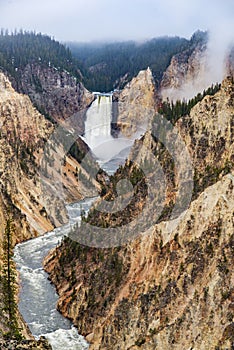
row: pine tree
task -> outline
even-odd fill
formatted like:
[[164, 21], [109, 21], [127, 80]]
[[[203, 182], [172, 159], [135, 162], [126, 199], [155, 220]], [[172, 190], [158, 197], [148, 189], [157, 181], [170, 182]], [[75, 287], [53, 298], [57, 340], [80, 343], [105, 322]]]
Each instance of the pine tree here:
[[11, 218], [9, 217], [7, 220], [3, 238], [3, 255], [2, 278], [2, 282], [3, 298], [4, 310], [6, 314], [7, 318], [7, 324], [9, 331], [7, 335], [11, 337], [21, 338], [21, 336], [18, 325], [17, 318], [17, 304], [15, 299], [16, 285], [16, 275], [13, 258], [14, 253], [13, 248], [12, 236], [14, 232], [14, 226]]

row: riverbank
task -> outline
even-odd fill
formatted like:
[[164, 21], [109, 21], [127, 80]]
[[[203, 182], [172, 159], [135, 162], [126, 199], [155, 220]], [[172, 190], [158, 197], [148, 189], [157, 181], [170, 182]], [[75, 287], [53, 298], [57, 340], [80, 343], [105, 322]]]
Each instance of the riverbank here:
[[56, 350], [62, 350], [66, 348], [70, 350], [81, 350], [88, 349], [88, 345], [84, 338], [78, 334], [77, 330], [68, 319], [64, 318], [56, 309], [58, 297], [55, 287], [49, 282], [47, 273], [43, 269], [43, 261], [50, 251], [55, 248], [70, 231], [74, 225], [77, 225], [81, 217], [81, 210], [87, 212], [95, 198], [88, 199], [68, 205], [67, 209], [69, 217], [69, 223], [44, 235], [19, 244], [15, 248], [14, 258], [20, 278], [19, 310], [30, 331], [35, 338], [45, 337], [51, 345], [51, 349]]
[[22, 340], [18, 340], [10, 339], [12, 340], [6, 339], [8, 340], [2, 339], [0, 337], [0, 349], [9, 350], [21, 350], [25, 349], [30, 350], [52, 350], [52, 348], [51, 346], [45, 338], [41, 338], [41, 339], [37, 341], [35, 340], [25, 340], [27, 339]]

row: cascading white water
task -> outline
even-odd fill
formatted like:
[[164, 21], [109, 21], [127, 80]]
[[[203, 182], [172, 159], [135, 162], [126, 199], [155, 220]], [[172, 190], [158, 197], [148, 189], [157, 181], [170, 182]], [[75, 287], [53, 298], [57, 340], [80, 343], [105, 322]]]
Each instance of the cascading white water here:
[[83, 337], [79, 335], [75, 327], [72, 326], [71, 322], [62, 316], [56, 309], [56, 305], [58, 298], [55, 288], [48, 280], [48, 276], [42, 268], [42, 264], [44, 257], [48, 254], [51, 249], [55, 248], [64, 236], [68, 235], [71, 229], [80, 221], [81, 215], [81, 210], [87, 212], [91, 205], [95, 199], [86, 199], [86, 200], [73, 204], [67, 206], [69, 221], [67, 225], [57, 228], [53, 231], [45, 235], [17, 245], [15, 249], [14, 259], [20, 275], [21, 286], [20, 291], [19, 309], [30, 330], [35, 337], [45, 336], [48, 340], [54, 350], [62, 350], [66, 349], [73, 350], [87, 350], [89, 346]]
[[[44, 236], [16, 245], [14, 258], [20, 275], [21, 285], [19, 308], [33, 335], [37, 337], [44, 335], [48, 340], [52, 346], [53, 350], [61, 350], [65, 349], [74, 350], [83, 350], [88, 349], [88, 345], [84, 338], [79, 335], [77, 331], [68, 320], [63, 317], [56, 309], [56, 304], [58, 297], [55, 289], [48, 280], [47, 276], [42, 267], [42, 263], [43, 259], [71, 229], [81, 218], [80, 206], [87, 212], [94, 199], [87, 199], [81, 202], [67, 206], [69, 217], [69, 223], [61, 228], [58, 228]], [[107, 173], [112, 174], [124, 161], [127, 156], [134, 139], [128, 139], [124, 137], [112, 138], [111, 133], [112, 107], [112, 94], [96, 94], [97, 98], [87, 112], [87, 117], [85, 125], [85, 134], [84, 139], [97, 159], [98, 163]]]
[[119, 138], [114, 138], [111, 134], [112, 110], [112, 94], [107, 94], [93, 93], [96, 95], [96, 99], [88, 110], [86, 115], [85, 130], [84, 140], [89, 146], [101, 167], [110, 174], [111, 174], [117, 169], [119, 165], [124, 163], [125, 160], [134, 141], [134, 138], [130, 139], [119, 135]]
[[85, 134], [84, 139], [92, 151], [101, 166], [110, 159], [113, 155], [113, 147], [110, 147], [110, 144], [115, 140], [111, 135], [112, 104], [112, 94], [107, 95], [97, 94], [95, 100], [91, 106], [88, 110], [86, 115], [85, 130]]
[[85, 130], [85, 139], [90, 148], [91, 148], [98, 158], [98, 154], [96, 154], [99, 145], [106, 141], [112, 140], [111, 134], [112, 102], [112, 95], [98, 95], [96, 99], [88, 110], [86, 115]]

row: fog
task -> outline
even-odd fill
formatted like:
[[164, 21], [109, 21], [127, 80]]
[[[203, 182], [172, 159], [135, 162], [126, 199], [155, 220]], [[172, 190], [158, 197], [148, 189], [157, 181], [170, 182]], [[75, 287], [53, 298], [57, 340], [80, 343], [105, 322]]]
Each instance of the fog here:
[[193, 86], [187, 87], [187, 91], [195, 92], [194, 86], [198, 88], [205, 87], [212, 82], [221, 81], [224, 75], [224, 63], [228, 48], [233, 43], [234, 33], [234, 0], [198, 0], [191, 2], [184, 0], [121, 0], [117, 1], [103, 0], [42, 0], [38, 1], [34, 0], [0, 0], [0, 19], [1, 27], [12, 30], [21, 28], [47, 34], [61, 41], [74, 41], [83, 42], [98, 41], [135, 40], [139, 42], [155, 37], [164, 35], [190, 37], [197, 29], [210, 31], [210, 39], [206, 56], [202, 58], [206, 63], [205, 68], [193, 83]]
[[[187, 100], [192, 98], [200, 92], [214, 84], [219, 83], [228, 75], [229, 71], [228, 61], [230, 52], [234, 45], [234, 23], [232, 19], [227, 16], [227, 18], [220, 18], [217, 22], [212, 24], [209, 30], [209, 39], [206, 51], [201, 54], [198, 52], [196, 57], [197, 61], [197, 64], [194, 76], [192, 77], [190, 72], [185, 74], [184, 80], [181, 81], [181, 86], [175, 88], [165, 89], [161, 92], [165, 100], [168, 96], [170, 100], [181, 100], [185, 99]], [[232, 66], [234, 67], [234, 62], [232, 62]]]
[[80, 41], [105, 40], [127, 40], [131, 39], [142, 40], [163, 35], [175, 35], [189, 37], [198, 29], [203, 30], [221, 28], [224, 22], [234, 23], [234, 5], [233, 0], [227, 0], [223, 1], [217, 0], [212, 1], [202, 0], [198, 0], [191, 2], [184, 0], [121, 0], [117, 1], [103, 0], [40, 0], [39, 2], [35, 0], [0, 0], [0, 22], [2, 27], [14, 30], [16, 28], [39, 31], [50, 35], [61, 41]]

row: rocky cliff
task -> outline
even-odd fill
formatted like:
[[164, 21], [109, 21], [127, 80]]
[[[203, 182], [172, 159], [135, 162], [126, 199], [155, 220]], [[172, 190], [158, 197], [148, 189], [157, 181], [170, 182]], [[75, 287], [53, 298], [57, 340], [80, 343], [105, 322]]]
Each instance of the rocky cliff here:
[[202, 42], [187, 50], [174, 56], [173, 57], [169, 66], [165, 72], [162, 79], [160, 88], [163, 99], [168, 98], [172, 100], [181, 100], [184, 98], [189, 99], [193, 97], [198, 93], [202, 91], [209, 86], [212, 82], [206, 80], [206, 74], [208, 61], [207, 52], [207, 44]]
[[[40, 199], [40, 183], [37, 172], [36, 159], [40, 150], [53, 129], [52, 124], [36, 111], [32, 105], [30, 99], [26, 96], [20, 95], [14, 91], [8, 79], [0, 72], [0, 123], [1, 127], [0, 138], [0, 171], [1, 175], [0, 182], [1, 193], [0, 200], [0, 215], [1, 219], [0, 224], [0, 253], [1, 251], [0, 264], [2, 261], [2, 243], [6, 220], [9, 215], [13, 218], [15, 226], [12, 242], [14, 244], [33, 237], [53, 228], [52, 223], [47, 214], [44, 208], [44, 204]], [[2, 308], [2, 303], [5, 297], [2, 293], [2, 281], [1, 279], [0, 288], [1, 301], [0, 305], [1, 309], [0, 332], [8, 332], [6, 324], [7, 320], [4, 312]], [[32, 348], [50, 349], [49, 345], [45, 342], [38, 343], [29, 341], [28, 344]], [[30, 338], [28, 331], [18, 314], [20, 327], [22, 327], [22, 334]], [[15, 340], [9, 346], [14, 349], [23, 344]], [[9, 341], [0, 340], [2, 348], [8, 348]]]
[[1, 349], [8, 350], [52, 350], [52, 348], [48, 343], [46, 339], [42, 338], [38, 341], [28, 340], [9, 340], [0, 339], [0, 343]]
[[208, 88], [212, 84], [220, 83], [224, 76], [233, 74], [234, 61], [233, 60], [233, 50], [227, 50], [226, 54], [222, 51], [218, 52], [214, 50], [215, 43], [210, 40], [204, 39], [199, 41], [195, 40], [195, 41], [188, 50], [183, 51], [172, 57], [170, 64], [166, 71], [164, 72], [160, 87], [161, 94], [164, 101], [168, 98], [173, 101], [186, 99], [187, 100], [191, 99], [197, 94]]
[[[53, 186], [56, 191], [55, 180], [61, 184], [64, 190], [64, 198], [70, 201], [81, 198], [85, 195], [88, 195], [84, 181], [78, 182], [77, 174], [81, 169], [81, 160], [89, 150], [82, 140], [78, 140], [73, 151], [74, 157], [70, 155], [65, 155], [76, 140], [76, 135], [72, 139], [69, 135], [67, 128], [74, 126], [77, 136], [78, 132], [75, 118], [72, 123], [55, 128], [49, 121], [34, 108], [28, 96], [17, 93], [12, 87], [8, 79], [1, 72], [0, 77], [0, 113], [1, 133], [0, 146], [1, 168], [1, 198], [6, 207], [13, 207], [17, 211], [21, 213], [21, 235], [25, 238], [29, 238], [47, 231], [57, 225], [64, 223], [66, 217], [63, 205], [56, 204], [57, 210], [61, 210], [60, 215], [56, 215], [53, 205], [53, 198], [48, 196], [51, 193], [44, 193], [42, 184]], [[71, 138], [70, 145], [66, 148], [66, 140], [62, 139], [64, 137]], [[83, 168], [84, 176], [85, 177], [86, 172]], [[46, 207], [47, 201], [51, 203]], [[44, 162], [46, 167], [44, 170]]]
[[18, 212], [20, 228], [19, 232], [21, 236], [19, 240], [35, 236], [37, 233], [52, 229], [52, 225], [46, 216], [39, 213], [43, 208], [43, 204], [38, 201], [40, 194], [40, 184], [36, 167], [36, 156], [38, 159], [38, 152], [42, 149], [44, 142], [49, 136], [53, 130], [52, 124], [36, 111], [28, 97], [15, 92], [7, 78], [2, 73], [0, 76], [0, 110], [1, 132], [0, 146], [1, 168], [1, 199], [4, 204], [1, 208], [3, 210], [9, 206]]
[[[14, 245], [27, 239], [35, 237], [65, 223], [67, 219], [65, 204], [90, 195], [90, 182], [86, 171], [80, 164], [81, 160], [89, 150], [81, 140], [73, 145], [74, 157], [66, 154], [71, 145], [66, 149], [62, 136], [69, 135], [67, 128], [57, 128], [34, 108], [28, 96], [16, 92], [12, 87], [10, 82], [4, 74], [0, 73], [0, 187], [1, 191], [0, 200], [0, 264], [2, 259], [2, 243], [7, 217], [12, 217], [15, 228], [12, 239]], [[6, 331], [3, 312], [0, 322], [0, 328]], [[92, 186], [97, 184], [94, 180]], [[54, 140], [52, 136], [57, 136]]]
[[[233, 169], [234, 155], [233, 150], [234, 132], [234, 107], [233, 103], [234, 91], [233, 78], [228, 78], [223, 83], [220, 91], [213, 96], [207, 96], [193, 108], [189, 116], [179, 119], [176, 126], [189, 151], [194, 170], [194, 184], [193, 199], [188, 209], [176, 220], [167, 221], [165, 215], [157, 224], [152, 224], [134, 240], [118, 248], [98, 249], [85, 247], [68, 239], [46, 259], [45, 266], [60, 295], [58, 307], [63, 314], [72, 319], [74, 323], [91, 344], [91, 349], [143, 349], [154, 350], [183, 349], [210, 350], [233, 349], [234, 343], [233, 302], [234, 298], [233, 271], [233, 251], [234, 247], [233, 236], [233, 203], [234, 175]], [[145, 143], [158, 158], [162, 166], [171, 163], [166, 153], [160, 151], [162, 147], [154, 136], [149, 133], [137, 143]], [[178, 176], [173, 166], [174, 173], [167, 189], [169, 195], [170, 186], [174, 183], [174, 191], [178, 190], [176, 187]], [[116, 221], [116, 217], [112, 218], [108, 215], [109, 225]], [[144, 148], [140, 158], [148, 158]], [[128, 210], [126, 217], [131, 216], [132, 212]], [[151, 215], [146, 220], [153, 223]], [[174, 196], [171, 191], [172, 204]]]
[[114, 101], [118, 101], [117, 122], [117, 126], [125, 136], [132, 136], [136, 132], [138, 128], [142, 128], [142, 132], [147, 129], [148, 125], [152, 120], [155, 113], [156, 104], [155, 99], [156, 88], [151, 70], [149, 68], [144, 71], [140, 71], [138, 75], [129, 82], [125, 87], [120, 93], [114, 93]]
[[31, 63], [22, 68], [17, 71], [18, 77], [16, 81], [10, 77], [14, 87], [19, 92], [28, 95], [36, 108], [43, 114], [49, 118], [56, 121], [67, 119], [77, 113], [79, 114], [79, 120], [80, 128], [79, 133], [82, 134], [84, 129], [85, 112], [94, 99], [94, 96], [85, 88], [81, 82], [80, 82], [67, 71], [62, 71], [54, 67], [43, 64], [35, 63]]

